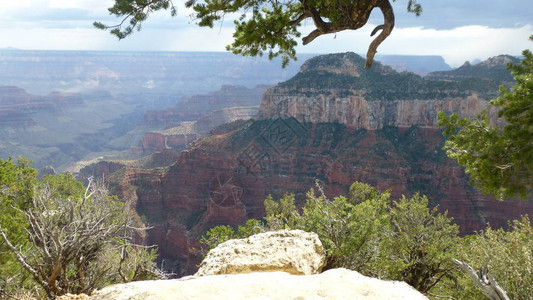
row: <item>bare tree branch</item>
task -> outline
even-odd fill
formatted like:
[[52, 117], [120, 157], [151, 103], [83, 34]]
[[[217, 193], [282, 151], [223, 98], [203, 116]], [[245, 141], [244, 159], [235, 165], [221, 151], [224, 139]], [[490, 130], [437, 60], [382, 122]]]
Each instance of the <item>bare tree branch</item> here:
[[492, 300], [510, 300], [503, 289], [499, 286], [492, 275], [488, 274], [486, 270], [482, 269], [477, 272], [471, 267], [466, 263], [456, 259], [453, 261], [461, 268], [463, 272], [469, 275], [472, 279], [477, 287], [488, 297]]

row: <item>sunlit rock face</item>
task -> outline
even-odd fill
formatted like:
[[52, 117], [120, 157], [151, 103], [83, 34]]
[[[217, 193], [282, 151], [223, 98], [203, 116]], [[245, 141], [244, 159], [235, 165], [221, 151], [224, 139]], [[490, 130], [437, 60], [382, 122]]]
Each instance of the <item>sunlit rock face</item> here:
[[299, 230], [283, 230], [259, 233], [244, 239], [235, 239], [224, 242], [211, 249], [200, 265], [199, 271], [194, 276], [199, 276], [261, 272], [275, 272], [279, 271], [297, 275], [307, 275], [318, 274], [326, 264], [326, 253], [319, 238], [316, 233]]
[[138, 281], [125, 284], [112, 285], [94, 293], [89, 299], [96, 300], [125, 300], [142, 299], [148, 300], [223, 299], [245, 300], [252, 299], [321, 299], [342, 300], [346, 299], [379, 300], [385, 299], [396, 300], [425, 300], [429, 299], [404, 282], [394, 281], [387, 281], [364, 276], [355, 271], [344, 269], [331, 269], [320, 274], [303, 276], [280, 272], [255, 273], [205, 276], [204, 277], [154, 281]]

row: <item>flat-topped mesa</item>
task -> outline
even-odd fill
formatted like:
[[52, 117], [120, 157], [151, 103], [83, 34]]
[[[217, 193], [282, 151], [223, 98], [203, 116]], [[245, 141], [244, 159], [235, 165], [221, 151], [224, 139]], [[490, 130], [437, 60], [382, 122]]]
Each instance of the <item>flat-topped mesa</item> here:
[[364, 59], [353, 53], [343, 53], [316, 57], [306, 62], [295, 77], [272, 88], [267, 89], [262, 98], [259, 114], [255, 119], [270, 119], [278, 117], [295, 117], [298, 121], [311, 123], [332, 122], [345, 124], [351, 127], [374, 130], [389, 126], [407, 127], [414, 126], [437, 128], [437, 112], [441, 111], [459, 113], [463, 116], [472, 116], [487, 108], [491, 118], [496, 118], [496, 110], [488, 106], [486, 101], [498, 95], [498, 81], [487, 78], [471, 78], [456, 81], [425, 78], [406, 72], [399, 73], [377, 61], [373, 69], [367, 70], [363, 69]]
[[459, 81], [475, 77], [476, 78], [480, 78], [498, 81], [502, 83], [512, 83], [514, 80], [512, 75], [506, 66], [510, 63], [515, 64], [520, 63], [520, 59], [509, 55], [498, 55], [500, 56], [491, 57], [484, 61], [477, 64], [472, 64], [467, 61], [459, 68], [449, 71], [441, 71], [433, 72], [427, 75], [426, 78], [436, 80]]

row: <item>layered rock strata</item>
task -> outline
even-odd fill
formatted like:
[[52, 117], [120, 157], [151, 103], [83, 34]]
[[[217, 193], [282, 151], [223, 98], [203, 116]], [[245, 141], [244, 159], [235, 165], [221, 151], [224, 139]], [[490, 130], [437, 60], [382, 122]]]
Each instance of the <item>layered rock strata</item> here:
[[471, 117], [486, 109], [492, 120], [496, 119], [497, 111], [493, 106], [489, 106], [487, 100], [479, 97], [476, 93], [465, 98], [456, 98], [421, 100], [382, 100], [368, 101], [363, 96], [333, 97], [326, 95], [315, 95], [310, 97], [295, 95], [287, 95], [274, 88], [269, 90], [262, 96], [261, 107], [257, 119], [269, 119], [277, 117], [293, 117], [300, 122], [323, 123], [340, 123], [351, 127], [372, 130], [381, 129], [386, 126], [408, 127], [416, 125], [422, 128], [438, 128], [437, 121], [437, 112], [442, 111], [449, 113], [457, 113], [465, 117]]

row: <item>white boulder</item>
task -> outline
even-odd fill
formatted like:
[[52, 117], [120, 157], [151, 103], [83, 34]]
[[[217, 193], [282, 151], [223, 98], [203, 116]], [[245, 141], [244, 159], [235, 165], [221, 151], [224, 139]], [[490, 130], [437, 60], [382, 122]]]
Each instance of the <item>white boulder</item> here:
[[260, 272], [270, 272], [281, 271], [296, 275], [308, 275], [320, 273], [326, 262], [325, 251], [316, 233], [311, 233], [300, 230], [283, 230], [261, 233], [257, 234], [245, 239], [238, 239], [226, 241], [210, 251], [201, 264], [199, 269], [195, 276]]

